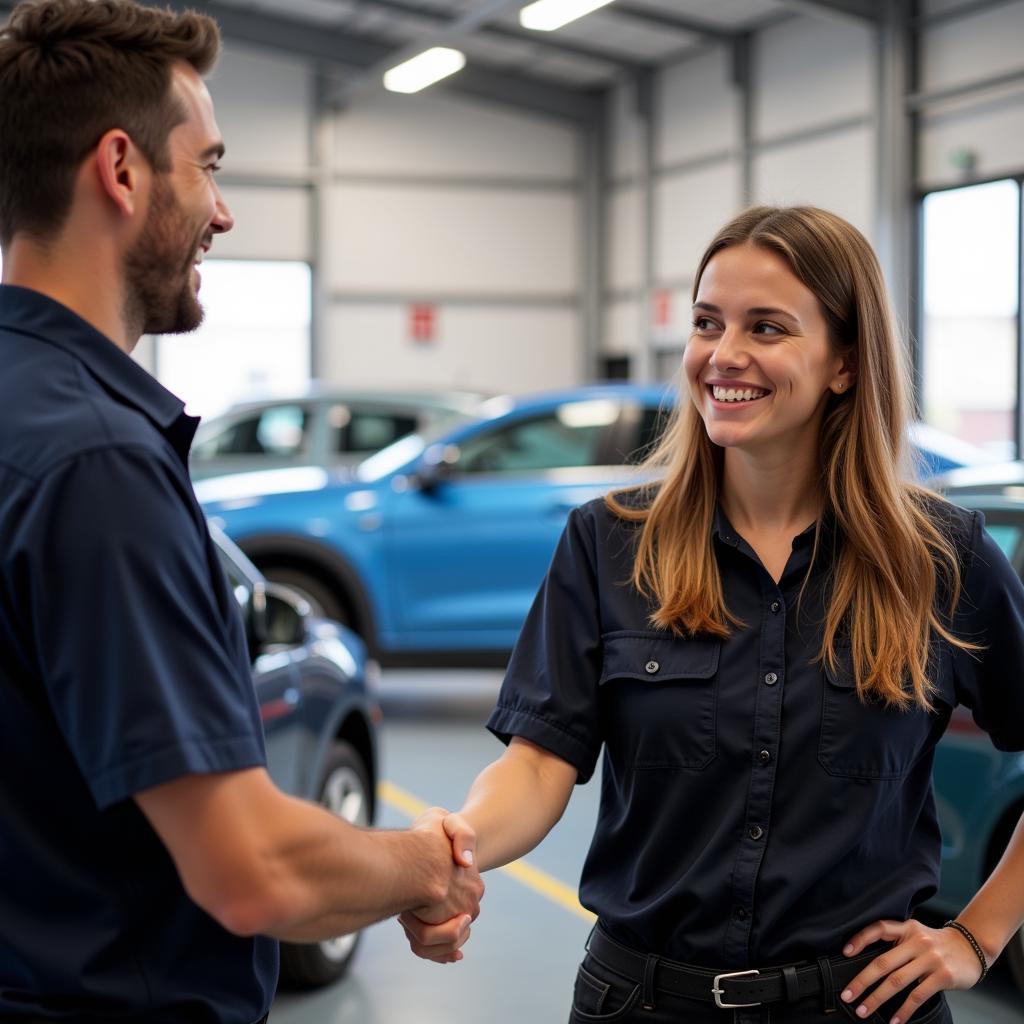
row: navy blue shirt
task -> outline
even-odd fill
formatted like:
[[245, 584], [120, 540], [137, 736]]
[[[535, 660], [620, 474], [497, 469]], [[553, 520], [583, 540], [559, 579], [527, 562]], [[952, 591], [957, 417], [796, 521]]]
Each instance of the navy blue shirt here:
[[727, 638], [680, 638], [650, 626], [651, 606], [630, 584], [638, 525], [618, 520], [599, 499], [573, 512], [516, 647], [489, 728], [504, 740], [521, 736], [569, 761], [586, 782], [603, 748], [602, 792], [597, 826], [581, 879], [581, 899], [613, 937], [634, 948], [710, 968], [743, 969], [838, 954], [855, 931], [881, 918], [905, 919], [937, 890], [940, 840], [931, 777], [934, 749], [958, 701], [972, 708], [975, 720], [1002, 749], [1024, 749], [1024, 587], [984, 528], [981, 517], [935, 499], [935, 514], [956, 545], [964, 571], [964, 592], [951, 625], [956, 635], [988, 645], [980, 657], [940, 644], [930, 670], [937, 687], [934, 712], [896, 710], [856, 698], [848, 646], [835, 673], [817, 663], [830, 566], [838, 540], [825, 525], [818, 557], [811, 562], [816, 526], [798, 536], [778, 585], [719, 510], [712, 538], [727, 607], [745, 623]]
[[0, 1014], [85, 1022], [135, 1021], [159, 1024], [186, 1021], [250, 1024], [267, 1013], [277, 981], [277, 944], [271, 939], [234, 937], [190, 900], [164, 847], [131, 797], [139, 791], [188, 774], [227, 771], [266, 764], [264, 743], [241, 619], [190, 485], [186, 459], [197, 421], [183, 413], [183, 404], [98, 331], [60, 304], [27, 289], [0, 286], [0, 836]]

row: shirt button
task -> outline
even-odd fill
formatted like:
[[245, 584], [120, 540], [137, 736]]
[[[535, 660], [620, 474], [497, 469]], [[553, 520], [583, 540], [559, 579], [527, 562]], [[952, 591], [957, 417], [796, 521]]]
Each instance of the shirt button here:
[[649, 660], [645, 666], [645, 671], [649, 674], [656, 674], [660, 668], [660, 664], [654, 660]]
[[770, 607], [771, 613], [776, 613], [780, 610], [781, 606], [780, 602], [776, 600], [771, 603]]
[[765, 675], [764, 679], [764, 683], [770, 686], [776, 684], [778, 680], [777, 674], [773, 672], [770, 672]]
[[764, 830], [759, 826], [755, 825], [749, 829], [749, 835], [752, 840], [760, 840], [764, 834]]
[[767, 763], [771, 761], [771, 753], [766, 749], [764, 749], [759, 752], [759, 758], [763, 763]]
[[738, 907], [734, 915], [740, 920], [746, 920], [747, 916], [747, 910], [743, 907]]

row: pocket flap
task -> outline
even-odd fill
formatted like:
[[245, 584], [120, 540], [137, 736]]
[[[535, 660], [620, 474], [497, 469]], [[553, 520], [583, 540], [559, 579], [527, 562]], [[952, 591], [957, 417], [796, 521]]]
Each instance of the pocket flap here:
[[605, 635], [603, 639], [604, 657], [600, 683], [604, 684], [614, 678], [629, 678], [655, 682], [674, 679], [707, 679], [713, 677], [718, 669], [721, 640], [713, 637], [695, 638], [684, 638], [644, 632], [620, 632]]

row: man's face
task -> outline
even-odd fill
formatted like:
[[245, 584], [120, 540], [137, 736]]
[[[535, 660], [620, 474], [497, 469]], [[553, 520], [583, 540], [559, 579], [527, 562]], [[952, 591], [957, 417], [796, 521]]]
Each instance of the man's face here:
[[154, 172], [145, 221], [125, 257], [126, 311], [129, 321], [139, 325], [143, 333], [180, 333], [197, 329], [204, 314], [198, 298], [200, 276], [196, 267], [210, 247], [213, 235], [230, 230], [233, 222], [213, 176], [224, 150], [209, 94], [199, 75], [188, 65], [180, 64], [173, 69], [171, 86], [187, 114], [186, 119], [172, 130], [169, 137], [170, 172]]

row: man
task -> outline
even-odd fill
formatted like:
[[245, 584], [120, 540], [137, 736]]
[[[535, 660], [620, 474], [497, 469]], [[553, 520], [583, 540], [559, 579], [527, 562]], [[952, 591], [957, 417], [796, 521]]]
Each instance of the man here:
[[19, 5], [0, 34], [0, 243], [5, 251], [0, 303], [0, 1000], [0, 1020], [251, 1023], [265, 1019], [277, 980], [277, 938], [308, 942], [328, 938], [406, 910], [432, 905], [438, 918], [457, 916], [466, 935], [483, 889], [471, 860], [471, 836], [459, 840], [459, 867], [436, 811], [405, 833], [367, 833], [275, 789], [268, 774], [241, 622], [189, 483], [185, 461], [197, 421], [128, 356], [142, 333], [193, 330], [201, 321], [198, 263], [233, 221], [213, 178], [224, 149], [202, 75], [212, 67], [220, 45], [215, 23], [196, 14], [176, 15], [123, 0], [35, 0]]

